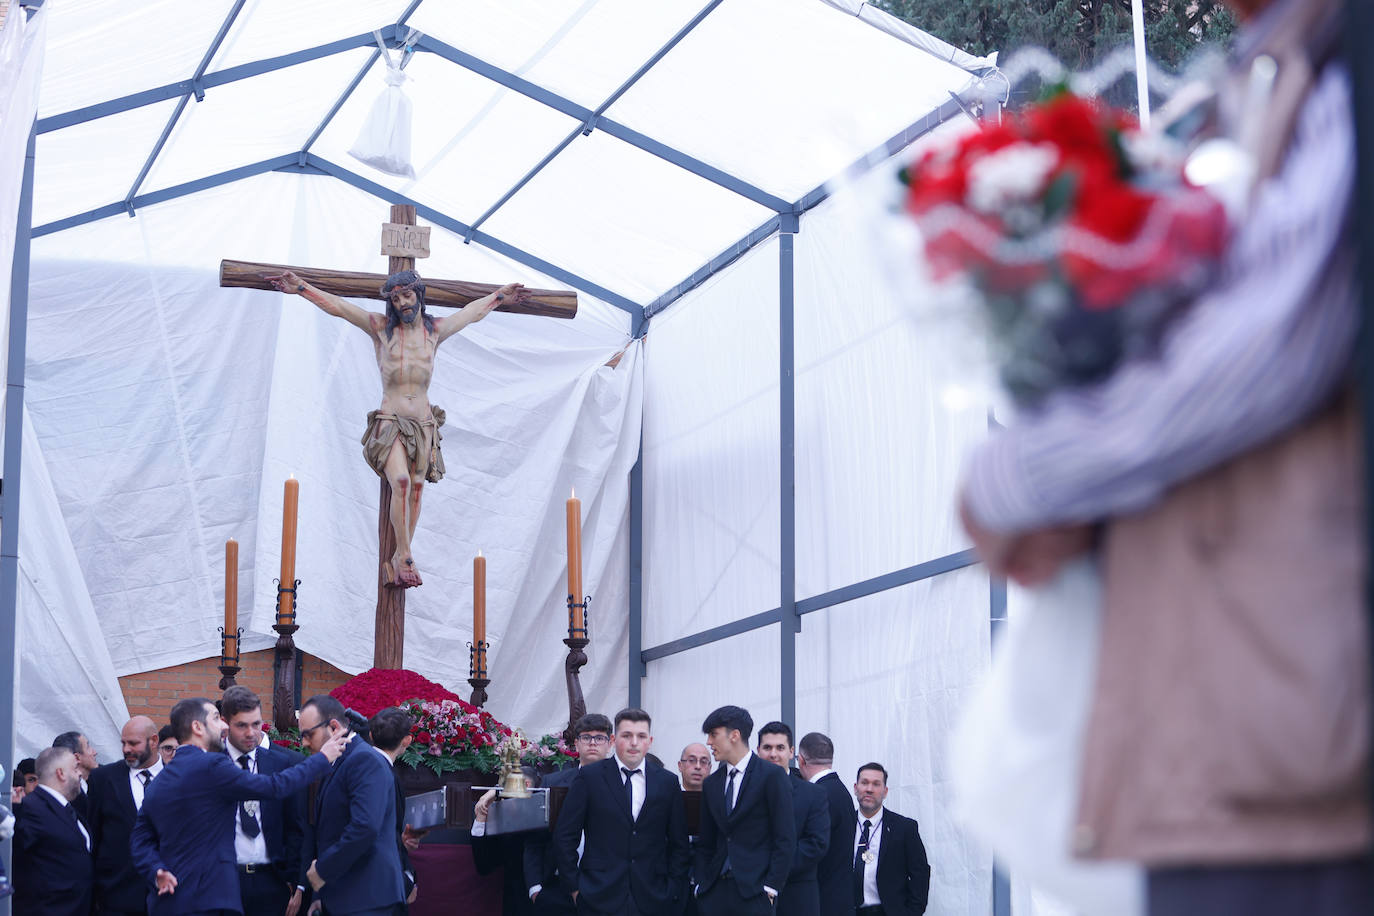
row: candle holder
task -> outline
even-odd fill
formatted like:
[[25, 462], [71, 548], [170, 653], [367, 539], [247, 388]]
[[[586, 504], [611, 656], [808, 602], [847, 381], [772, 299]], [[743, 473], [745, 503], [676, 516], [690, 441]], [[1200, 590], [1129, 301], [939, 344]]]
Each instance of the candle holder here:
[[[580, 681], [579, 671], [589, 662], [585, 650], [589, 643], [589, 616], [587, 610], [590, 604], [590, 596], [585, 596], [581, 604], [574, 604], [573, 597], [570, 593], [568, 597], [569, 619], [569, 637], [563, 640], [569, 651], [565, 664], [565, 676], [567, 687], [569, 706], [569, 724], [563, 735], [566, 743], [571, 746], [575, 741], [574, 726], [579, 719], [586, 714], [586, 704]], [[581, 608], [583, 626], [579, 629], [574, 627], [574, 608]]]
[[[239, 646], [243, 629], [239, 628], [232, 634], [226, 631], [224, 627], [219, 627], [221, 638], [221, 663], [218, 667], [222, 675], [219, 685], [221, 691], [236, 685], [235, 675], [242, 669], [239, 665]], [[231, 655], [229, 645], [232, 640], [233, 650]]]
[[480, 641], [476, 644], [468, 643], [470, 651], [470, 673], [469, 682], [473, 689], [469, 702], [476, 707], [483, 707], [488, 698], [485, 688], [490, 685], [490, 680], [487, 676], [487, 668], [486, 655], [489, 644], [485, 641]]
[[[277, 589], [276, 623], [272, 627], [279, 636], [275, 648], [275, 677], [273, 691], [273, 724], [280, 733], [295, 727], [296, 697], [295, 693], [297, 652], [292, 635], [300, 628], [295, 622], [297, 597], [300, 580], [296, 579], [290, 587], [282, 586], [279, 579], [273, 579]], [[289, 594], [289, 607], [284, 610]]]

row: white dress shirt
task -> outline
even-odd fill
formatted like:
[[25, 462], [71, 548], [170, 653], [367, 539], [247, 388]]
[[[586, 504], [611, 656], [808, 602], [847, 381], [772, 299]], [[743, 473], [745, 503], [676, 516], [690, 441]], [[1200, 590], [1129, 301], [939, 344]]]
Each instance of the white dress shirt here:
[[[64, 808], [69, 806], [70, 802], [57, 791], [46, 785], [40, 784], [38, 788], [46, 790]], [[77, 825], [86, 842], [87, 852], [91, 851], [91, 840], [90, 835], [78, 815], [76, 819]]]
[[[253, 799], [235, 805], [235, 852], [237, 865], [254, 865], [270, 863], [260, 812], [260, 800]], [[250, 838], [243, 833], [239, 809], [239, 805], [246, 805], [249, 811], [257, 817], [259, 824], [258, 836]], [[248, 762], [248, 771], [256, 773], [258, 769], [256, 757], [261, 747], [255, 747], [247, 752]], [[236, 767], [240, 766], [239, 759], [244, 754], [230, 745], [226, 745], [230, 759]]]
[[129, 768], [129, 775], [131, 790], [136, 810], [141, 810], [145, 791], [145, 783], [139, 774], [146, 772], [149, 776], [149, 780], [156, 778], [162, 770], [163, 764], [159, 754], [154, 754], [154, 764], [144, 769]]
[[811, 777], [809, 781], [814, 784], [827, 775], [836, 772], [832, 769], [825, 769]]
[[871, 860], [865, 864], [863, 887], [863, 906], [872, 906], [881, 905], [877, 884], [878, 857], [882, 834], [881, 830], [884, 811], [881, 807], [872, 818], [866, 818], [860, 810], [856, 823], [851, 863], [857, 858], [860, 838], [865, 820], [871, 821], [870, 836], [868, 850], [872, 855]]
[[[618, 768], [617, 773], [622, 782], [627, 778], [631, 779], [631, 792], [632, 796], [631, 807], [632, 820], [637, 820], [645, 799], [646, 789], [646, 778], [645, 763], [642, 759], [637, 767], [631, 768], [620, 759], [616, 753], [613, 757]], [[630, 776], [625, 778], [624, 772], [627, 768], [631, 770]]]

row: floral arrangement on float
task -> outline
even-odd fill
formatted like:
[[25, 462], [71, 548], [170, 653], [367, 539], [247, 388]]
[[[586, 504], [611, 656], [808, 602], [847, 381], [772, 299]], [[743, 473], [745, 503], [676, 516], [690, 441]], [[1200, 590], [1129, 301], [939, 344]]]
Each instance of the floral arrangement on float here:
[[[369, 717], [392, 705], [406, 710], [413, 717], [412, 743], [396, 762], [417, 769], [424, 767], [439, 775], [462, 771], [494, 773], [500, 769], [500, 755], [513, 738], [515, 731], [490, 714], [415, 672], [404, 669], [373, 669], [360, 674], [329, 692], [347, 708]], [[530, 742], [521, 760], [526, 765], [544, 771], [558, 769], [576, 759], [576, 751], [565, 743], [561, 735], [549, 734]], [[269, 736], [275, 745], [301, 753], [307, 753], [295, 728], [284, 734], [273, 729]]]

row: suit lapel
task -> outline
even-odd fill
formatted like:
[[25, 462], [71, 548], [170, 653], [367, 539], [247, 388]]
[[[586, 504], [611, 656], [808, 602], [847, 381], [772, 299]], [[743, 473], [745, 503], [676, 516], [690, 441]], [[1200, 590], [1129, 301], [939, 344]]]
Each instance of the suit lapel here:
[[137, 810], [134, 799], [131, 784], [132, 776], [126, 765], [123, 773], [112, 781], [116, 782], [115, 791], [125, 812], [132, 816], [136, 816]]
[[881, 873], [885, 862], [889, 857], [889, 852], [894, 841], [894, 833], [891, 814], [884, 808], [882, 822], [880, 826], [881, 838], [878, 851], [877, 872]]
[[624, 778], [620, 771], [620, 767], [616, 758], [613, 756], [606, 761], [610, 764], [604, 768], [606, 782], [616, 802], [617, 806], [627, 819], [633, 822], [631, 807], [624, 788]]
[[757, 755], [751, 753], [747, 763], [740, 777], [740, 783], [737, 790], [735, 803], [731, 811], [730, 818], [732, 822], [748, 804], [749, 798], [746, 794], [757, 780], [756, 767], [763, 762]]
[[722, 777], [717, 779], [717, 774], [723, 774], [723, 769], [718, 769], [709, 774], [703, 784], [702, 794], [704, 803], [708, 808], [712, 815], [718, 823], [724, 823], [725, 818], [724, 811], [724, 787], [726, 780]]

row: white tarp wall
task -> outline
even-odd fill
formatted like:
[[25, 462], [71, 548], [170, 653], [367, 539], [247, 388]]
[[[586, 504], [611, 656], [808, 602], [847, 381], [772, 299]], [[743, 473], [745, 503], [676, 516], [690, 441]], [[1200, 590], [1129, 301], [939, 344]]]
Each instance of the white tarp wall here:
[[[796, 569], [799, 600], [960, 551], [968, 546], [952, 512], [961, 454], [987, 432], [986, 406], [948, 397], [964, 380], [948, 358], [945, 330], [920, 321], [911, 301], [895, 293], [855, 193], [872, 196], [875, 183], [894, 180], [884, 171], [803, 216], [796, 240]], [[645, 442], [645, 645], [655, 646], [779, 606], [780, 569], [778, 336], [779, 246], [775, 238], [655, 319], [647, 339]], [[891, 809], [918, 819], [933, 869], [930, 913], [985, 913], [991, 898], [991, 856], [962, 835], [950, 819], [944, 745], [965, 697], [989, 660], [989, 582], [981, 567], [958, 570], [806, 615], [797, 642], [797, 735], [820, 730], [835, 740], [839, 775], [850, 785], [859, 764], [875, 759], [890, 769]], [[731, 702], [749, 708], [757, 726], [779, 715], [779, 627], [772, 625], [649, 663], [643, 691], [666, 761], [699, 735], [701, 720], [715, 706]]]
[[[128, 715], [102, 632], [55, 495], [46, 461], [26, 410], [22, 432], [22, 466], [20, 470], [20, 516], [25, 520], [20, 531], [15, 658], [3, 666], [12, 671], [16, 700], [14, 759], [34, 755], [63, 730], [81, 729], [109, 756], [118, 746], [118, 731]], [[6, 307], [0, 313], [0, 340], [6, 343], [16, 221], [27, 143], [37, 104], [47, 18], [41, 11], [31, 22], [22, 9], [12, 8], [0, 40], [0, 85], [7, 89], [0, 101], [0, 174], [7, 178], [0, 182], [0, 294]], [[0, 343], [0, 374], [5, 371], [7, 347]]]

